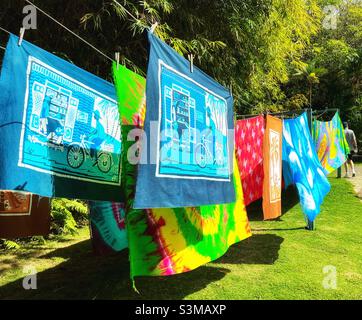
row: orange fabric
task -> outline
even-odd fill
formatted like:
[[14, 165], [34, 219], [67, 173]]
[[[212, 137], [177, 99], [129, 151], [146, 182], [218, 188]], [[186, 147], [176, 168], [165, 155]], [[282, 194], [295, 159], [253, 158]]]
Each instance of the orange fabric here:
[[50, 231], [50, 199], [27, 193], [7, 191], [0, 191], [0, 238], [9, 239], [40, 235], [47, 235]]
[[263, 196], [263, 206], [264, 220], [270, 219], [274, 219], [281, 216], [281, 201], [282, 179], [282, 143], [283, 123], [280, 119], [267, 115], [263, 147], [264, 171]]

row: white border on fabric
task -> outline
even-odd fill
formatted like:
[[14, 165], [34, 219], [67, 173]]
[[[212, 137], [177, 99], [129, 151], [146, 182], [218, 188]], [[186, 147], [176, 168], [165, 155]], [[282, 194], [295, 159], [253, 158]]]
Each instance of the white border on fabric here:
[[32, 206], [32, 195], [28, 193], [16, 191], [12, 191], [4, 190], [6, 192], [11, 192], [22, 193], [30, 197], [29, 204], [29, 211], [26, 213], [18, 213], [14, 212], [10, 213], [0, 213], [0, 217], [12, 217], [27, 216], [31, 216]]
[[[198, 176], [190, 176], [159, 174], [160, 161], [160, 149], [161, 145], [160, 136], [161, 127], [162, 109], [162, 99], [161, 76], [161, 72], [162, 66], [168, 69], [189, 81], [192, 82], [206, 91], [212, 94], [225, 102], [225, 105], [227, 106], [227, 101], [222, 97], [216, 94], [207, 88], [203, 86], [191, 78], [168, 65], [160, 59], [158, 59], [158, 76], [159, 98], [159, 110], [158, 127], [157, 140], [158, 142], [156, 164], [156, 171], [155, 176], [159, 178], [185, 179], [214, 181], [227, 182], [231, 182], [230, 165], [229, 140], [229, 136], [227, 135], [227, 158], [229, 177], [228, 179], [222, 178], [217, 178]], [[226, 107], [226, 123], [228, 130], [228, 108]]]
[[29, 90], [29, 81], [31, 70], [30, 71], [32, 62], [37, 63], [67, 79], [86, 89], [95, 93], [100, 96], [101, 96], [118, 105], [117, 101], [106, 96], [76, 80], [61, 72], [50, 66], [38, 59], [32, 56], [29, 56], [28, 61], [27, 71], [26, 78], [26, 87], [24, 103], [24, 109], [22, 127], [19, 149], [19, 157], [18, 166], [42, 173], [46, 173], [53, 176], [58, 176], [63, 178], [67, 178], [77, 180], [95, 183], [99, 184], [108, 185], [121, 186], [121, 163], [120, 165], [119, 176], [119, 180], [116, 182], [102, 181], [89, 178], [84, 178], [76, 176], [69, 175], [35, 167], [34, 166], [23, 163], [23, 147], [26, 124]]

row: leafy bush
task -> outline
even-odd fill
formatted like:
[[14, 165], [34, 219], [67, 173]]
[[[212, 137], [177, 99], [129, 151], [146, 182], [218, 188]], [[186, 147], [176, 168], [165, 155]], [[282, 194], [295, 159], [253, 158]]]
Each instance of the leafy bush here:
[[20, 246], [17, 242], [9, 240], [0, 240], [0, 249], [1, 247], [7, 250], [11, 250], [20, 248]]
[[53, 199], [51, 206], [51, 215], [52, 219], [51, 228], [51, 233], [56, 234], [77, 234], [77, 227], [82, 226], [86, 224], [88, 220], [88, 209], [85, 203], [81, 201], [77, 200], [59, 199]]

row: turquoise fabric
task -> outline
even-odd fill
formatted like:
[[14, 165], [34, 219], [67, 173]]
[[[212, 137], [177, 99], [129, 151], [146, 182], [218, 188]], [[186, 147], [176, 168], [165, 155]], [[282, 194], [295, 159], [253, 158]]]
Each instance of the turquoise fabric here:
[[121, 173], [120, 155], [121, 151], [120, 120], [114, 85], [24, 40], [18, 47], [18, 37], [11, 34], [6, 50], [1, 73], [0, 86], [0, 134], [1, 138], [0, 153], [2, 158], [0, 162], [0, 190], [21, 190], [48, 197], [59, 197], [118, 202], [122, 201], [122, 189], [120, 185]]
[[234, 127], [233, 114], [233, 99], [229, 91], [196, 67], [190, 73], [190, 63], [157, 37], [149, 33], [150, 55], [147, 75], [146, 98], [147, 109], [144, 129], [147, 139], [143, 140], [141, 160], [139, 166], [134, 207], [138, 209], [157, 208], [167, 208], [185, 207], [229, 203], [235, 202], [235, 192], [233, 182], [233, 160], [234, 140], [232, 131]]
[[97, 202], [92, 201], [89, 203], [90, 209], [90, 220], [92, 224], [98, 232], [104, 243], [108, 245], [112, 250], [117, 252], [122, 250], [128, 247], [128, 243], [125, 225], [125, 212], [124, 205], [120, 203], [104, 202], [97, 201]]
[[307, 115], [305, 113], [294, 119], [288, 119], [283, 121], [283, 175], [286, 186], [295, 184], [298, 190], [301, 206], [304, 213], [312, 223], [320, 212], [320, 207], [325, 197], [330, 190], [330, 184], [319, 161], [308, 125]]

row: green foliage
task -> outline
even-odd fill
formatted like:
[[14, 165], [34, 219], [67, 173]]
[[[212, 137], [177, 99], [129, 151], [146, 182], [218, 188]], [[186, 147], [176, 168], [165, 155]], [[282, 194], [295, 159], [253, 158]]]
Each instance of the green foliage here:
[[80, 225], [84, 225], [87, 220], [88, 210], [87, 206], [82, 202], [78, 200], [58, 199], [53, 199], [51, 206], [51, 212], [52, 222], [51, 227], [52, 233], [57, 234], [66, 234], [68, 233], [73, 234], [77, 234], [77, 229]]
[[[303, 49], [310, 43], [311, 36], [317, 34], [321, 12], [316, 0], [307, 1], [299, 0], [286, 2], [282, 0], [224, 0], [201, 0], [197, 1], [185, 0], [172, 1], [168, 0], [118, 1], [119, 5], [114, 0], [74, 1], [67, 3], [57, 0], [48, 3], [33, 0], [40, 6], [60, 20], [70, 28], [113, 57], [115, 51], [121, 52], [121, 63], [141, 74], [145, 75], [147, 65], [148, 47], [144, 32], [155, 22], [160, 23], [154, 33], [185, 57], [192, 52], [195, 56], [195, 64], [212, 76], [225, 86], [232, 87], [236, 108], [241, 112], [247, 112], [258, 106], [261, 110], [275, 108], [279, 110], [286, 96], [279, 86], [289, 81], [289, 64], [301, 57]], [[111, 81], [110, 69], [105, 61], [88, 47], [39, 14], [38, 25], [48, 27], [27, 33], [25, 38], [30, 40], [52, 52], [62, 52], [76, 64]], [[9, 21], [6, 27], [12, 31], [17, 30], [21, 15], [22, 0], [5, 0], [3, 16]], [[127, 11], [131, 13], [136, 19], [131, 18]]]
[[285, 109], [290, 110], [300, 110], [308, 107], [309, 103], [309, 102], [305, 95], [303, 94], [296, 94], [289, 98], [285, 103]]
[[20, 246], [16, 241], [0, 239], [0, 248], [2, 248], [6, 250], [15, 250], [20, 248]]
[[[188, 53], [196, 54], [195, 63], [227, 87], [232, 86], [237, 108], [241, 113], [256, 109], [280, 109], [294, 94], [305, 94], [310, 98], [312, 90], [317, 99], [313, 101], [317, 107], [334, 106], [346, 101], [345, 87], [340, 88], [340, 82], [348, 83], [351, 79], [353, 95], [360, 95], [362, 32], [361, 7], [357, 1], [299, 0], [292, 1], [276, 0], [227, 0], [223, 1], [209, 0], [180, 0], [176, 1], [166, 0], [121, 1], [105, 0], [86, 1], [76, 0], [65, 4], [62, 0], [55, 0], [49, 3], [35, 1], [43, 8], [112, 57], [115, 51], [121, 52], [121, 62], [141, 74], [145, 75], [148, 52], [144, 33], [155, 21], [159, 23], [155, 33], [186, 58]], [[48, 26], [26, 34], [26, 38], [32, 40], [44, 48], [70, 58], [76, 64], [111, 81], [110, 68], [106, 67], [105, 61], [85, 45], [40, 14], [37, 21], [40, 26]], [[4, 11], [0, 17], [7, 17], [7, 28], [13, 31], [18, 29], [18, 22], [22, 17], [21, 11], [23, 0], [5, 0], [3, 5]], [[339, 7], [338, 26], [336, 30], [324, 30], [321, 26], [323, 6], [332, 4]], [[296, 65], [304, 75], [304, 79], [294, 79]], [[324, 73], [306, 72], [309, 66]], [[347, 105], [355, 104], [347, 100]], [[61, 14], [57, 13], [60, 6]], [[135, 17], [130, 17], [129, 12]]]
[[[121, 54], [120, 62], [140, 74], [145, 76], [147, 68], [148, 48], [145, 32], [153, 23], [159, 22], [154, 33], [185, 57], [190, 53], [195, 55], [194, 63], [225, 86], [232, 87], [236, 111], [243, 113], [270, 111], [306, 107], [305, 96], [313, 108], [340, 108], [343, 117], [355, 123], [354, 117], [361, 113], [362, 71], [362, 7], [360, 1], [350, 0], [258, 0], [177, 0], [119, 0], [118, 4], [112, 0], [75, 0], [66, 2], [62, 0], [45, 1], [33, 0], [42, 8], [111, 57], [117, 51]], [[79, 66], [112, 82], [111, 69], [108, 61], [44, 16], [38, 14], [38, 30], [26, 32], [25, 38], [46, 49], [68, 59]], [[17, 34], [22, 17], [23, 0], [3, 0], [0, 18], [6, 28]], [[322, 10], [329, 4], [337, 7], [337, 29], [325, 29], [322, 23], [329, 13]], [[7, 38], [0, 32], [0, 44]]]

